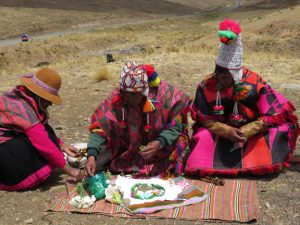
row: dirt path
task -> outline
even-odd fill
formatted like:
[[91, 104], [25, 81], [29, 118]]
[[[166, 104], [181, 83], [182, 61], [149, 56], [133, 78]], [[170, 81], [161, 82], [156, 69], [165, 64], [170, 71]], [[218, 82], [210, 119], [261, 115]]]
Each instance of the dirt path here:
[[[183, 15], [177, 16], [156, 16], [160, 18], [148, 19], [136, 19], [138, 18], [130, 19], [125, 19], [125, 22], [108, 24], [103, 24], [103, 21], [98, 21], [100, 20], [74, 25], [69, 29], [62, 31], [49, 32], [44, 34], [31, 35], [32, 40], [44, 40], [55, 37], [67, 35], [79, 34], [110, 28], [117, 28], [128, 25], [138, 25], [151, 23], [155, 22], [159, 22], [166, 19], [182, 19], [197, 16], [205, 15], [206, 16], [213, 15], [217, 12], [214, 10], [211, 10], [203, 12], [198, 12], [194, 14]], [[18, 44], [21, 42], [21, 38], [12, 38], [8, 39], [0, 40], [0, 49], [6, 47]], [[229, 13], [237, 8], [232, 5], [218, 9], [218, 13]], [[104, 21], [105, 23], [108, 21]]]

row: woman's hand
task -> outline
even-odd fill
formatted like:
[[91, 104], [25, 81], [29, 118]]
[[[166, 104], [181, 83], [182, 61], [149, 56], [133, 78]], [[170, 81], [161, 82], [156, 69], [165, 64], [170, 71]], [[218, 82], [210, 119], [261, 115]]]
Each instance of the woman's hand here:
[[75, 158], [76, 157], [78, 156], [79, 152], [75, 147], [68, 145], [64, 143], [60, 146], [60, 149], [68, 155]]
[[245, 142], [247, 140], [242, 130], [238, 128], [232, 127], [229, 130], [228, 128], [227, 139], [228, 139], [233, 142], [239, 143], [241, 142]]
[[86, 171], [75, 168], [71, 167], [67, 162], [63, 168], [63, 171], [69, 175], [72, 179], [72, 181], [77, 182], [82, 180], [85, 176], [85, 172]]
[[143, 159], [148, 160], [152, 158], [152, 157], [156, 155], [156, 154], [160, 149], [160, 145], [159, 141], [156, 140], [156, 141], [149, 142], [143, 151], [140, 151], [140, 155], [141, 155]]
[[89, 156], [87, 160], [86, 167], [85, 165], [85, 170], [88, 176], [94, 176], [96, 171], [96, 160], [94, 156]]

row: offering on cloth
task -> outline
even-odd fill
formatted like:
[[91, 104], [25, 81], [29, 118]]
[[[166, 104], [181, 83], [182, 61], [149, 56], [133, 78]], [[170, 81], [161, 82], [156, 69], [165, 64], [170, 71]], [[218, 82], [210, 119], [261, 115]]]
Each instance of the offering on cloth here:
[[131, 195], [133, 198], [140, 199], [151, 199], [157, 196], [162, 196], [165, 194], [165, 190], [162, 186], [154, 184], [138, 183], [131, 187]]
[[122, 194], [124, 199], [130, 199], [130, 205], [143, 203], [148, 202], [170, 200], [176, 200], [178, 195], [178, 194], [182, 192], [182, 187], [176, 185], [170, 180], [165, 180], [158, 178], [140, 179], [136, 179], [122, 176], [118, 175], [115, 181], [115, 185], [120, 188], [119, 189]]

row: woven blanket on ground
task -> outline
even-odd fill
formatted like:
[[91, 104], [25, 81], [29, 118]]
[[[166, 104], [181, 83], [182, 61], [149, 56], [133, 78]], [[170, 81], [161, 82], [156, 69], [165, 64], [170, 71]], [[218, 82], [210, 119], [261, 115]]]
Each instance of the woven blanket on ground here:
[[225, 186], [218, 186], [200, 181], [196, 180], [188, 180], [191, 184], [200, 187], [205, 193], [209, 193], [209, 196], [206, 200], [199, 203], [170, 209], [162, 210], [158, 212], [149, 214], [132, 214], [126, 209], [118, 205], [105, 202], [104, 200], [98, 201], [90, 208], [86, 209], [79, 209], [72, 207], [69, 203], [70, 198], [76, 195], [76, 189], [74, 185], [70, 184], [66, 184], [67, 191], [57, 196], [53, 201], [49, 208], [50, 211], [63, 212], [95, 213], [111, 216], [139, 218], [153, 217], [154, 218], [169, 218], [191, 220], [217, 220], [230, 221], [247, 222], [258, 219], [259, 206], [256, 189], [256, 182], [247, 180], [225, 180]]

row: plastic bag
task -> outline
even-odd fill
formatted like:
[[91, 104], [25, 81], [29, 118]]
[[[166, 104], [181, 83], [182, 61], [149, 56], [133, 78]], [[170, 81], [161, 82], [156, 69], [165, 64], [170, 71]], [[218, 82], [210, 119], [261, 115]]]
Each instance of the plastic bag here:
[[88, 187], [90, 194], [95, 196], [97, 200], [104, 199], [105, 197], [105, 190], [108, 186], [106, 182], [106, 177], [105, 179], [104, 171], [86, 179], [86, 183]]

